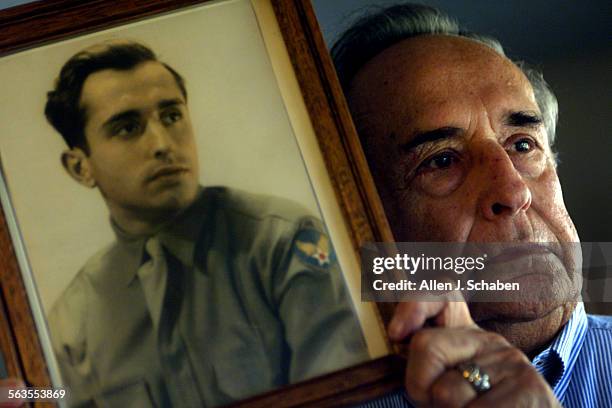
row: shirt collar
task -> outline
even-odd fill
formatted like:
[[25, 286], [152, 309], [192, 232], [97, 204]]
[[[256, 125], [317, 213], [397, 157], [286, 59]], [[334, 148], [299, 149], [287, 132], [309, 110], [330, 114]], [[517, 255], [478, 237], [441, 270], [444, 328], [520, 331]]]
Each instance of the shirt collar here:
[[175, 220], [160, 231], [157, 235], [163, 246], [186, 267], [190, 269], [193, 267], [196, 254], [196, 246], [201, 239], [202, 232], [209, 229], [210, 221], [213, 215], [213, 201], [207, 192], [208, 190], [201, 190], [194, 203]]
[[127, 286], [132, 282], [136, 275], [138, 269], [142, 263], [144, 252], [144, 246], [146, 241], [146, 237], [131, 235], [123, 229], [111, 218], [110, 220], [111, 226], [115, 234], [117, 240], [117, 244], [113, 249], [114, 253], [112, 259], [119, 259], [121, 264], [120, 267], [116, 266], [105, 272], [111, 275], [109, 281], [119, 283], [123, 286]]
[[207, 198], [206, 189], [201, 188], [195, 201], [181, 214], [171, 222], [162, 227], [159, 231], [150, 236], [132, 236], [124, 230], [111, 218], [111, 225], [116, 236], [118, 244], [117, 250], [122, 261], [121, 275], [115, 277], [116, 281], [120, 282], [125, 286], [129, 285], [134, 279], [140, 266], [146, 257], [144, 250], [146, 241], [151, 238], [158, 238], [165, 249], [180, 261], [186, 268], [192, 268], [194, 263], [195, 249], [199, 236], [209, 218], [212, 211], [212, 200]]
[[587, 318], [583, 302], [578, 302], [571, 318], [548, 348], [543, 351], [533, 359], [533, 363], [537, 371], [545, 377], [551, 386], [556, 397], [561, 400], [567, 388], [572, 371], [584, 341], [587, 329]]

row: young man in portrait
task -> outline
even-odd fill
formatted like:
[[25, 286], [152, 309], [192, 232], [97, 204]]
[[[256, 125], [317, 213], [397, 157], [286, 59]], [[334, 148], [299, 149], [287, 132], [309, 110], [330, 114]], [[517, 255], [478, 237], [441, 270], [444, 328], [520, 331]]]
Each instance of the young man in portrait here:
[[97, 189], [106, 203], [117, 240], [89, 259], [55, 304], [49, 316], [53, 345], [73, 405], [185, 407], [218, 406], [363, 361], [369, 356], [336, 259], [322, 223], [298, 205], [282, 198], [256, 195], [224, 187], [202, 188], [185, 81], [171, 66], [158, 60], [152, 50], [136, 42], [116, 40], [94, 45], [74, 55], [62, 68], [53, 90], [48, 93], [45, 115], [69, 146], [60, 159], [69, 176], [85, 187]]

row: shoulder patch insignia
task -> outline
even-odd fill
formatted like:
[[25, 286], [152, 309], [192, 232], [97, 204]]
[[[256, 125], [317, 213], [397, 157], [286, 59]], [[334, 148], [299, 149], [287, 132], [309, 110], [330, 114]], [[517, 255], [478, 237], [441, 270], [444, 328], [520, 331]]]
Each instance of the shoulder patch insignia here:
[[327, 268], [336, 259], [330, 247], [330, 242], [326, 235], [314, 229], [304, 229], [299, 231], [295, 238], [293, 251], [301, 261], [307, 264], [321, 268]]

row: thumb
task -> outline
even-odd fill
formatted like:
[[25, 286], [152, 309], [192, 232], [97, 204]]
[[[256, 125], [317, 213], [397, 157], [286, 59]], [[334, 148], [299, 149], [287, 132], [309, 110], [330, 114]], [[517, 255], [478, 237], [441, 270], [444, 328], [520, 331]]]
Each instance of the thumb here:
[[467, 304], [459, 291], [449, 292], [441, 297], [439, 301], [411, 301], [398, 303], [388, 328], [388, 334], [390, 339], [397, 342], [402, 341], [423, 327], [428, 320], [433, 322], [435, 326], [442, 327], [467, 327], [476, 326], [469, 312]]

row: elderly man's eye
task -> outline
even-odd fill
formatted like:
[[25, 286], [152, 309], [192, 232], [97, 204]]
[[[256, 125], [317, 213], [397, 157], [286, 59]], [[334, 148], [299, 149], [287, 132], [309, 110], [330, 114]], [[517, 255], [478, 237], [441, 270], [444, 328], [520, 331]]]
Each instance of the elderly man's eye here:
[[521, 140], [514, 143], [514, 146], [517, 152], [526, 152], [530, 151], [533, 147], [533, 145], [531, 141], [526, 139]]
[[444, 153], [437, 154], [431, 157], [426, 160], [419, 166], [418, 171], [423, 171], [440, 170], [448, 168], [452, 165], [457, 161], [456, 155], [452, 152], [442, 152]]
[[527, 137], [522, 137], [511, 142], [509, 146], [509, 150], [516, 153], [522, 153], [522, 154], [531, 152], [533, 150], [538, 146], [536, 142], [531, 138]]
[[456, 189], [460, 184], [463, 179], [466, 172], [462, 151], [449, 148], [439, 148], [435, 151], [422, 160], [416, 169], [406, 173], [406, 188], [413, 188], [427, 194], [438, 196], [444, 195]]

